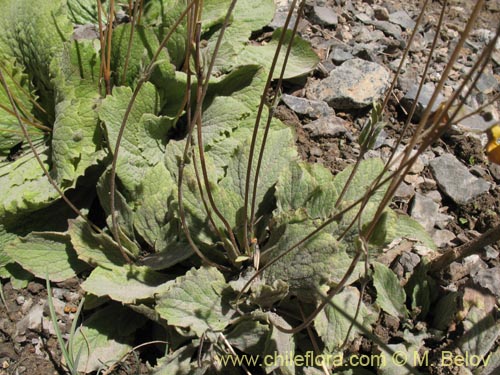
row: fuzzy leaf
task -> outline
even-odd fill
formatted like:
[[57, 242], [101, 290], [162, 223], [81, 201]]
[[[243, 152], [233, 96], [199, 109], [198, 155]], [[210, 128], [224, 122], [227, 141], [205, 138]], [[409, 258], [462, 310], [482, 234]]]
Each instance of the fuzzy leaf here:
[[167, 245], [167, 232], [169, 228], [166, 221], [169, 208], [169, 201], [176, 190], [175, 183], [166, 169], [163, 163], [159, 163], [145, 172], [141, 194], [139, 198], [140, 204], [134, 214], [134, 227], [144, 240], [153, 248], [158, 252], [166, 249]]
[[[141, 26], [136, 26], [133, 34], [133, 38], [130, 47], [130, 54], [128, 55], [131, 31], [131, 23], [120, 25], [114, 29], [113, 34], [112, 45], [111, 70], [116, 73], [115, 81], [117, 85], [125, 85], [130, 87], [134, 87], [136, 82], [144, 72], [145, 67], [150, 63], [159, 46], [158, 40], [152, 29]], [[157, 64], [149, 77], [152, 83], [159, 87], [166, 84], [166, 80], [171, 80], [174, 76], [174, 69], [170, 62], [170, 59], [166, 49], [163, 49], [157, 60]], [[128, 68], [125, 72], [125, 66]], [[127, 61], [128, 56], [128, 63], [125, 65]]]
[[108, 306], [94, 313], [76, 331], [74, 338], [70, 343], [72, 351], [75, 356], [79, 356], [78, 366], [77, 370], [86, 373], [92, 372], [102, 368], [103, 364], [110, 365], [117, 361], [132, 348], [134, 332], [145, 323], [146, 318], [124, 307], [117, 304]]
[[135, 304], [137, 300], [140, 300], [154, 297], [155, 293], [159, 292], [160, 285], [166, 282], [167, 278], [161, 274], [151, 270], [147, 267], [131, 265], [118, 266], [114, 266], [107, 265], [106, 268], [98, 267], [92, 271], [89, 277], [85, 280], [81, 286], [83, 290], [99, 297], [108, 296], [113, 300], [127, 304]]
[[223, 292], [226, 287], [225, 279], [221, 273], [215, 268], [203, 267], [199, 269], [192, 269], [183, 276], [178, 277], [166, 292], [159, 295], [156, 310], [162, 318], [166, 319], [169, 325], [181, 327], [189, 328], [200, 338], [206, 330], [219, 331], [223, 329], [228, 325], [232, 315], [232, 311], [226, 303], [222, 296]]
[[37, 277], [44, 279], [47, 277], [52, 281], [56, 282], [63, 281], [72, 277], [87, 268], [87, 265], [79, 260], [71, 246], [69, 236], [63, 233], [51, 232], [33, 232], [25, 237], [16, 239], [5, 246], [5, 251], [8, 256]]
[[[337, 241], [327, 230], [323, 230], [273, 264], [264, 272], [266, 283], [270, 284], [280, 279], [288, 284], [291, 293], [309, 301], [317, 297], [321, 286], [338, 283], [342, 278], [349, 267], [351, 259], [344, 251], [340, 249]], [[316, 228], [313, 223], [298, 212], [276, 217], [276, 223], [270, 227], [271, 235], [267, 245], [263, 250], [265, 254], [264, 263], [277, 256], [304, 238]], [[360, 270], [356, 269], [351, 276], [350, 280], [354, 281], [359, 275]]]
[[119, 250], [117, 243], [108, 235], [104, 233], [100, 234], [94, 232], [86, 222], [79, 218], [79, 219], [69, 221], [69, 225], [68, 232], [71, 238], [71, 242], [78, 255], [79, 259], [94, 266], [111, 267], [114, 265], [120, 266], [125, 264], [125, 261]]
[[271, 330], [269, 326], [254, 320], [247, 319], [238, 323], [226, 336], [227, 339], [231, 345], [245, 353], [253, 355], [257, 355], [261, 354], [262, 347], [267, 340]]
[[346, 339], [349, 332], [348, 342], [353, 340], [356, 335], [372, 332], [371, 324], [375, 322], [377, 318], [376, 315], [367, 308], [362, 302], [356, 318], [356, 311], [360, 296], [358, 290], [353, 287], [348, 287], [342, 292], [333, 297], [331, 301], [318, 315], [314, 321], [315, 328], [330, 353], [336, 352], [341, 346]]
[[[288, 79], [305, 75], [314, 69], [319, 60], [318, 56], [312, 49], [309, 43], [302, 39], [300, 36], [296, 35], [293, 41], [293, 46], [290, 53], [286, 67], [285, 73], [283, 78]], [[238, 54], [235, 65], [242, 65], [258, 61], [269, 71], [279, 42], [280, 36], [283, 30], [278, 28], [273, 34], [271, 41], [267, 44], [260, 46], [249, 44]], [[281, 71], [286, 53], [287, 46], [290, 42], [292, 34], [292, 30], [285, 30], [286, 34], [283, 45], [280, 50], [280, 56], [273, 74], [273, 78], [276, 79], [280, 77]]]
[[405, 292], [399, 281], [393, 271], [388, 268], [384, 265], [377, 262], [373, 264], [374, 270], [373, 280], [377, 293], [376, 303], [386, 312], [395, 317], [406, 317], [407, 311], [405, 304], [406, 298]]
[[[155, 104], [157, 98], [154, 86], [150, 83], [145, 83], [138, 95], [127, 122], [123, 136], [117, 163], [117, 174], [127, 191], [131, 194], [137, 194], [136, 190], [140, 190], [147, 168], [155, 165], [163, 159], [168, 130], [173, 124], [173, 120], [165, 117], [158, 117], [153, 114], [157, 111]], [[119, 130], [132, 94], [131, 88], [125, 87], [115, 87], [112, 96], [105, 97], [98, 111], [100, 119], [104, 121], [111, 150], [114, 151]]]

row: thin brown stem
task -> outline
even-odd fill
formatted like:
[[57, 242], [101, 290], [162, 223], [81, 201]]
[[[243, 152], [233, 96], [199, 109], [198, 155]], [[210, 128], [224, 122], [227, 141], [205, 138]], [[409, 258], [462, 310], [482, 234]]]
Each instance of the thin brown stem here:
[[[271, 65], [258, 109], [254, 126], [249, 152], [245, 181], [245, 186], [243, 212], [243, 241], [244, 251], [246, 254], [250, 254], [249, 240], [249, 224], [248, 211], [250, 191], [251, 172], [256, 145], [258, 132], [262, 116], [266, 102], [266, 96], [270, 88], [274, 71], [276, 67], [282, 45], [294, 10], [296, 5], [297, 0], [293, 0], [283, 27], [283, 31], [276, 49]], [[251, 217], [249, 221], [253, 221]]]

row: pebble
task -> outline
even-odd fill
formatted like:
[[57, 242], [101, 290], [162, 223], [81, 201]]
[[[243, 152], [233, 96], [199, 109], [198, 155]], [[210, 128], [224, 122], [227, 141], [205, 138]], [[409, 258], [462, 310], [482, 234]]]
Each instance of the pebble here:
[[479, 270], [476, 274], [472, 276], [473, 281], [478, 284], [494, 293], [496, 297], [500, 298], [500, 267], [496, 267], [490, 268], [485, 269], [485, 268]]
[[450, 154], [444, 154], [430, 162], [430, 167], [440, 189], [456, 203], [462, 205], [467, 203], [479, 195], [489, 190], [490, 184], [482, 178], [478, 178], [471, 174], [467, 168], [454, 156]]
[[334, 109], [350, 109], [363, 108], [370, 105], [381, 98], [390, 85], [390, 79], [388, 71], [382, 66], [376, 63], [366, 61], [355, 57], [354, 59], [347, 61], [332, 71], [329, 76], [312, 87], [308, 91], [308, 97], [311, 99], [317, 99], [325, 101]]
[[384, 21], [388, 21], [389, 19], [389, 12], [387, 9], [387, 8], [379, 6], [375, 6], [373, 7], [374, 13], [374, 17], [378, 20]]
[[394, 24], [396, 24], [407, 30], [412, 30], [415, 26], [415, 21], [410, 17], [406, 11], [402, 10], [389, 14], [388, 21]]
[[437, 230], [433, 233], [432, 238], [437, 247], [440, 248], [448, 246], [455, 238], [456, 237], [454, 233], [448, 230], [444, 229], [440, 230]]
[[417, 192], [414, 197], [410, 210], [411, 217], [413, 218], [418, 222], [429, 232], [434, 228], [435, 220], [439, 210], [439, 205], [431, 199]]
[[[406, 111], [409, 112], [413, 104], [417, 99], [417, 104], [414, 115], [412, 120], [418, 122], [423, 114], [425, 110], [428, 106], [435, 89], [435, 86], [431, 83], [427, 83], [423, 85], [422, 89], [418, 98], [416, 97], [418, 90], [418, 84], [413, 85], [410, 89], [401, 100], [401, 104]], [[439, 106], [445, 99], [440, 93], [434, 103], [433, 108], [432, 106], [434, 112]]]
[[354, 57], [351, 53], [351, 48], [347, 46], [343, 46], [339, 45], [338, 46], [334, 46], [331, 50], [329, 57], [336, 65], [339, 65], [348, 60], [350, 60]]
[[316, 119], [321, 117], [328, 116], [334, 114], [334, 110], [330, 107], [324, 101], [311, 100], [294, 96], [293, 95], [283, 94], [281, 100], [291, 109], [295, 112], [299, 114], [306, 115], [312, 118]]
[[338, 25], [338, 16], [336, 12], [332, 8], [328, 7], [320, 6], [313, 6], [312, 20], [316, 22], [321, 25], [330, 27]]
[[347, 132], [346, 121], [334, 115], [329, 115], [331, 116], [321, 118], [305, 125], [304, 124], [304, 128], [311, 132], [310, 133], [311, 137], [335, 137], [339, 135]]
[[25, 297], [21, 295], [20, 295], [16, 297], [16, 303], [19, 305], [23, 305], [25, 301]]

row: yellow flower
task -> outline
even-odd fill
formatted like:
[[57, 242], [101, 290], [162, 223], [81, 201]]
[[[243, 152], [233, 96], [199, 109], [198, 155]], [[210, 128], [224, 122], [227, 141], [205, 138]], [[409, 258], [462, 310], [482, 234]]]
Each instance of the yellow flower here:
[[489, 160], [492, 162], [500, 165], [500, 123], [497, 123], [487, 130], [488, 142], [486, 146], [486, 152]]

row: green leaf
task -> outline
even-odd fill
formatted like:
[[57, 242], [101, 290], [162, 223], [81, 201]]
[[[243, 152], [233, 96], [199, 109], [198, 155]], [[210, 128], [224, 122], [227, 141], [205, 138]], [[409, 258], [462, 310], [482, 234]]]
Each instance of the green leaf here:
[[[141, 26], [135, 26], [132, 42], [130, 42], [131, 30], [132, 25], [129, 23], [120, 25], [114, 29], [112, 43], [111, 69], [115, 74], [115, 82], [117, 86], [122, 85], [134, 87], [136, 82], [145, 72], [145, 68], [150, 62], [159, 47], [159, 43], [157, 38], [152, 29]], [[170, 62], [170, 58], [166, 49], [163, 49], [149, 78], [156, 87], [166, 86], [166, 80], [172, 80], [174, 76], [174, 68]], [[128, 56], [129, 46], [129, 42], [130, 44], [130, 52]], [[127, 69], [125, 73], [125, 65]]]
[[458, 345], [462, 352], [470, 356], [475, 355], [481, 357], [485, 357], [489, 351], [493, 348], [496, 341], [500, 334], [500, 324], [492, 315], [473, 305], [469, 311], [465, 320], [464, 321], [464, 326], [465, 332], [460, 339]]
[[[98, 24], [98, 2], [91, 0], [66, 0], [68, 10], [68, 14], [70, 18], [73, 23], [83, 25], [91, 23], [92, 24]], [[103, 22], [105, 22], [104, 17], [103, 18]]]
[[[181, 0], [151, 0], [146, 3], [144, 7], [143, 21], [145, 25], [151, 26], [157, 35], [159, 42], [163, 40], [169, 30], [180, 17], [186, 7], [186, 3]], [[166, 45], [166, 48], [169, 52], [173, 64], [179, 68], [184, 60], [186, 45], [186, 36], [187, 32], [186, 23], [186, 18], [176, 27]]]
[[48, 276], [49, 280], [56, 282], [63, 281], [75, 276], [79, 273], [87, 268], [86, 264], [78, 260], [77, 256], [71, 246], [70, 239], [67, 234], [54, 232], [34, 232], [23, 238], [18, 238], [5, 246], [5, 251], [8, 256], [37, 277], [44, 278]]
[[[288, 79], [305, 75], [312, 71], [320, 60], [311, 47], [310, 44], [297, 35], [295, 35], [283, 78]], [[271, 41], [265, 45], [259, 46], [248, 44], [238, 55], [236, 59], [235, 65], [243, 65], [254, 62], [259, 62], [269, 71], [277, 48], [279, 43], [280, 36], [283, 31], [282, 29], [276, 29], [273, 34]], [[280, 53], [276, 67], [273, 73], [273, 78], [276, 79], [280, 77], [281, 71], [286, 53], [287, 47], [290, 43], [292, 35], [292, 30], [285, 30], [286, 34]]]
[[99, 297], [108, 296], [113, 300], [127, 304], [136, 304], [138, 300], [148, 299], [154, 297], [154, 294], [160, 292], [160, 286], [168, 280], [166, 276], [156, 272], [144, 266], [127, 265], [119, 266], [112, 266], [108, 265], [105, 267], [97, 267], [83, 283], [81, 286], [83, 290]]
[[186, 345], [171, 353], [169, 353], [164, 357], [159, 359], [157, 364], [152, 371], [150, 375], [164, 375], [168, 374], [185, 375], [190, 375], [194, 374], [199, 365], [192, 362], [192, 357], [198, 349], [191, 343]]
[[278, 212], [294, 211], [303, 208], [309, 217], [315, 219], [325, 219], [335, 212], [335, 203], [340, 192], [330, 171], [326, 168], [319, 164], [311, 164], [303, 162], [292, 162], [289, 169], [283, 171], [276, 186], [276, 193]]
[[359, 311], [356, 317], [356, 312], [360, 296], [358, 289], [352, 287], [348, 287], [334, 297], [318, 315], [314, 321], [314, 325], [318, 334], [329, 352], [333, 353], [339, 350], [345, 341], [352, 341], [357, 335], [370, 333], [372, 329], [371, 325], [377, 320], [377, 314], [371, 312], [362, 301]]
[[72, 351], [77, 356], [79, 356], [78, 367], [78, 371], [87, 373], [99, 370], [104, 365], [110, 366], [117, 361], [132, 348], [134, 332], [145, 323], [146, 318], [118, 304], [114, 304], [97, 311], [78, 328], [73, 339], [70, 343]]
[[168, 245], [168, 233], [167, 216], [169, 211], [170, 201], [172, 196], [176, 190], [175, 183], [162, 162], [146, 171], [142, 185], [141, 194], [138, 198], [140, 203], [134, 215], [134, 227], [144, 240], [153, 248], [159, 252], [165, 250]]
[[226, 338], [231, 345], [245, 353], [252, 355], [260, 355], [263, 347], [269, 336], [271, 331], [269, 325], [260, 323], [261, 322], [249, 319], [245, 319], [238, 323], [226, 336]]
[[[278, 325], [286, 329], [291, 329], [292, 327], [280, 316], [272, 312], [266, 314], [272, 328], [271, 335], [268, 336], [262, 352], [263, 357], [269, 356], [275, 359], [277, 355], [287, 356], [289, 359], [295, 351], [295, 344], [294, 335], [283, 332], [275, 327]], [[287, 375], [295, 375], [295, 367], [290, 359], [289, 361], [271, 361], [271, 363], [264, 363], [266, 373], [270, 373], [279, 368], [282, 374]]]
[[183, 276], [178, 277], [166, 292], [159, 295], [156, 310], [162, 318], [166, 319], [169, 325], [180, 327], [189, 328], [200, 338], [206, 330], [221, 331], [228, 325], [233, 312], [229, 307], [222, 294], [226, 287], [226, 283], [224, 277], [216, 268], [210, 267], [203, 267], [199, 269], [192, 269]]
[[[266, 283], [271, 284], [276, 280], [281, 280], [289, 284], [290, 292], [300, 298], [308, 301], [319, 297], [319, 292], [322, 287], [340, 282], [351, 263], [351, 259], [344, 251], [340, 249], [337, 241], [327, 230], [323, 230], [270, 266], [264, 273]], [[270, 228], [271, 233], [267, 246], [262, 250], [264, 263], [277, 256], [304, 238], [316, 228], [313, 222], [305, 218], [303, 213], [298, 212], [275, 217], [276, 223], [272, 224]], [[361, 270], [357, 268], [348, 280], [355, 281], [358, 277]]]
[[124, 265], [125, 261], [120, 251], [117, 243], [108, 235], [104, 233], [95, 233], [83, 219], [79, 218], [75, 220], [69, 220], [68, 234], [70, 234], [71, 242], [77, 254], [79, 259], [94, 266], [110, 267]]
[[398, 317], [407, 317], [407, 310], [405, 305], [406, 295], [404, 290], [393, 271], [381, 263], [376, 262], [373, 264], [374, 270], [373, 281], [377, 294], [376, 302], [384, 311], [393, 316]]
[[[154, 86], [150, 83], [145, 83], [138, 95], [130, 114], [124, 131], [117, 162], [117, 174], [129, 194], [137, 194], [141, 187], [147, 168], [155, 165], [163, 159], [168, 131], [173, 124], [173, 119], [165, 117], [158, 117], [154, 114], [157, 110], [155, 103], [157, 98]], [[98, 111], [100, 119], [105, 122], [110, 149], [114, 151], [119, 130], [132, 94], [131, 88], [126, 87], [115, 87], [112, 96], [108, 96], [103, 101]]]
[[[3, 186], [0, 190], [0, 217], [10, 214], [18, 214], [23, 211], [33, 211], [45, 207], [58, 196], [57, 192], [48, 181], [37, 161], [30, 152], [13, 162], [4, 164], [0, 162], [0, 186]], [[43, 152], [43, 146], [37, 148], [41, 159], [47, 169], [49, 168], [47, 161], [48, 158], [46, 152]]]
[[454, 322], [455, 315], [458, 311], [459, 307], [458, 305], [459, 301], [459, 292], [451, 292], [438, 300], [435, 306], [432, 310], [433, 320], [433, 327], [439, 330], [444, 331]]
[[4, 1], [0, 18], [0, 26], [3, 31], [0, 46], [0, 57], [10, 56], [15, 57], [20, 66], [24, 67], [39, 96], [42, 107], [48, 112], [44, 115], [40, 114], [44, 119], [42, 122], [52, 123], [54, 118], [55, 96], [51, 73], [51, 65], [59, 63], [59, 59], [63, 52], [65, 42], [69, 40], [73, 31], [73, 27], [66, 14], [66, 9], [62, 0], [39, 0], [34, 8], [32, 1], [27, 0]]

